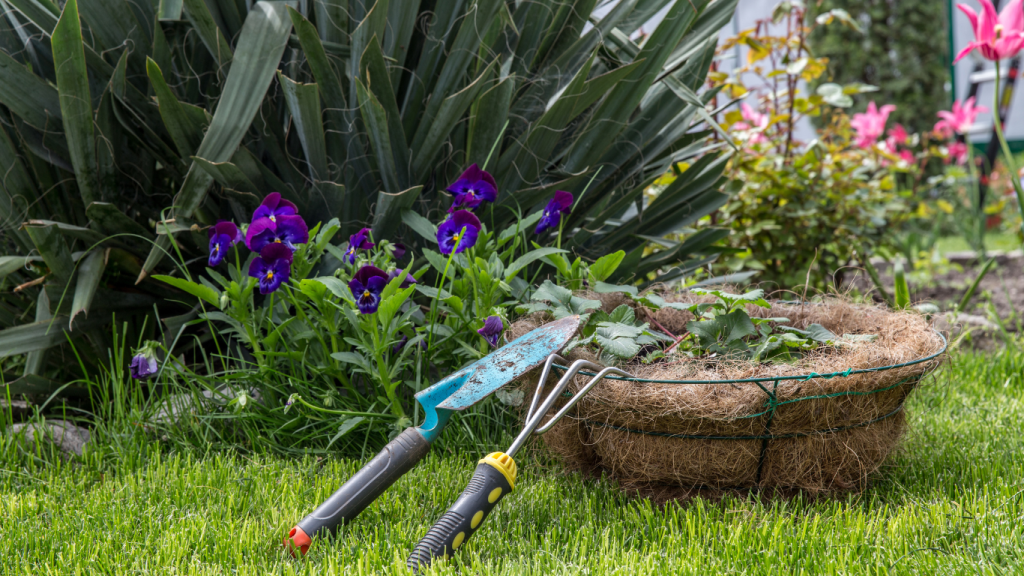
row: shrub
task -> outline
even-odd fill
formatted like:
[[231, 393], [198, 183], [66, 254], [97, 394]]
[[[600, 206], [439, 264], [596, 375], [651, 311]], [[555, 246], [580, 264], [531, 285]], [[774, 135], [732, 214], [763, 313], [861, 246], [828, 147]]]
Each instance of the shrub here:
[[[865, 84], [821, 84], [812, 94], [801, 93], [800, 81], [811, 83], [822, 77], [828, 60], [811, 53], [804, 40], [819, 27], [856, 26], [843, 11], [832, 11], [811, 21], [801, 3], [781, 3], [770, 19], [789, 35], [773, 36], [767, 20], [725, 42], [722, 51], [742, 42], [750, 48], [747, 65], [728, 75], [718, 73], [712, 77], [734, 95], [748, 97], [739, 109], [725, 114], [725, 122], [740, 149], [730, 161], [728, 175], [734, 179], [735, 194], [713, 220], [731, 227], [735, 234], [727, 241], [739, 252], [722, 265], [734, 269], [744, 267], [760, 271], [758, 279], [786, 288], [807, 284], [820, 290], [834, 283], [841, 286], [845, 269], [858, 258], [899, 249], [895, 230], [909, 215], [915, 188], [921, 184], [921, 171], [934, 155], [927, 136], [910, 135], [896, 123], [887, 133], [886, 121], [893, 107], [870, 104], [867, 113], [850, 116], [843, 110], [853, 105], [855, 95], [876, 90]], [[813, 142], [798, 142], [794, 136], [795, 125], [804, 117], [818, 118], [822, 127]], [[743, 83], [745, 73], [760, 77], [759, 84]]]

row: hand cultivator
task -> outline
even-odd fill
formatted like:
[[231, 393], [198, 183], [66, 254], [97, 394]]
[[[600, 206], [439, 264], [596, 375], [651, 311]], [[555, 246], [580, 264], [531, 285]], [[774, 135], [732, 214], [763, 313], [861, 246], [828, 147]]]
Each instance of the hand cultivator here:
[[[564, 365], [569, 363], [558, 354], [550, 354], [546, 360], [528, 411], [524, 427], [506, 452], [494, 452], [480, 460], [473, 476], [461, 495], [445, 514], [441, 516], [417, 545], [407, 561], [407, 566], [415, 571], [425, 568], [436, 558], [450, 555], [469, 539], [502, 498], [514, 489], [517, 471], [513, 457], [532, 434], [542, 434], [548, 431], [594, 386], [607, 375], [612, 373], [624, 376], [631, 376], [627, 372], [611, 367], [605, 367], [583, 360], [573, 362], [541, 403], [541, 399], [553, 363], [558, 360]], [[559, 399], [576, 374], [583, 368], [599, 370], [578, 392], [570, 396], [556, 414], [541, 427], [540, 422]]]
[[[629, 375], [615, 368], [607, 368], [582, 360], [573, 363], [546, 397], [540, 401], [554, 361], [567, 362], [556, 354], [574, 336], [579, 324], [579, 316], [570, 316], [538, 328], [417, 394], [416, 399], [423, 406], [426, 417], [422, 426], [406, 429], [314, 511], [292, 528], [284, 542], [293, 552], [307, 553], [313, 536], [330, 534], [340, 525], [352, 520], [423, 457], [450, 419], [452, 412], [462, 410], [477, 403], [498, 389], [543, 364], [542, 374], [528, 411], [525, 425], [506, 453], [495, 452], [480, 460], [476, 470], [465, 491], [419, 542], [406, 563], [416, 571], [426, 566], [435, 558], [451, 554], [465, 543], [500, 500], [514, 489], [517, 466], [512, 458], [532, 434], [543, 434], [600, 380], [610, 373]], [[561, 396], [578, 371], [585, 368], [600, 370], [580, 391], [568, 399], [555, 416], [540, 427], [540, 422]]]

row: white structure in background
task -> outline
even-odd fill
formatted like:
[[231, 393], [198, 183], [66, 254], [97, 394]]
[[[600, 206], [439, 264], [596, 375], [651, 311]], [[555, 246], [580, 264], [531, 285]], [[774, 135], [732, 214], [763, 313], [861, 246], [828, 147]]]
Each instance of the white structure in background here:
[[[741, 31], [756, 27], [758, 20], [769, 19], [775, 7], [779, 4], [779, 0], [739, 0], [736, 12], [730, 24], [723, 29], [720, 34], [720, 41], [735, 36]], [[748, 47], [744, 46], [738, 46], [726, 54], [722, 54], [719, 61], [719, 70], [727, 73], [738, 67], [742, 67], [746, 62]], [[809, 118], [803, 118], [797, 123], [793, 138], [805, 144], [809, 142], [815, 138], [815, 130]], [[755, 92], [759, 81], [758, 77], [752, 74], [747, 74], [744, 78], [744, 84]], [[801, 81], [798, 86], [800, 93], [806, 96], [807, 92], [806, 82]], [[771, 26], [768, 33], [781, 36], [785, 34], [784, 29], [775, 30]], [[753, 92], [748, 98], [750, 105], [756, 107]], [[855, 98], [870, 98], [870, 94], [855, 96]], [[766, 67], [770, 64], [765, 60], [761, 64]]]
[[[770, 18], [772, 11], [780, 0], [739, 0], [736, 12], [731, 23], [720, 32], [720, 41], [736, 35], [743, 30], [754, 28], [758, 20]], [[724, 72], [729, 72], [736, 67], [737, 62], [745, 62], [747, 47], [743, 46], [722, 55], [719, 61], [719, 69]], [[798, 124], [795, 136], [798, 140], [806, 143], [814, 139], [815, 133], [813, 127], [807, 118]], [[641, 29], [648, 33], [652, 32], [664, 16], [668, 9], [667, 7], [646, 22]], [[618, 0], [609, 0], [598, 7], [593, 13], [597, 16], [604, 16], [617, 4]], [[756, 86], [756, 76], [751, 75], [743, 80], [749, 88]], [[799, 90], [807, 90], [802, 82]]]
[[[962, 100], [967, 97], [972, 79], [982, 82], [977, 93], [977, 104], [982, 105], [991, 110], [993, 106], [993, 97], [995, 70], [994, 63], [984, 59], [976, 50], [952, 67], [952, 87], [957, 100]], [[952, 22], [950, 43], [951, 49], [951, 59], [975, 38], [969, 20], [960, 10], [955, 8], [956, 2], [971, 5], [978, 13], [982, 12], [978, 0], [947, 0]], [[1024, 83], [1018, 78], [1015, 88], [1008, 115], [1004, 120], [1004, 132], [1008, 141], [1024, 142]], [[988, 141], [992, 133], [992, 111], [979, 115], [970, 135], [972, 142], [983, 143]], [[1003, 61], [1000, 66], [1004, 82], [1009, 68], [1009, 61]], [[973, 72], [979, 63], [983, 69], [978, 72]], [[1010, 0], [1002, 0], [1001, 6], [1008, 4]]]

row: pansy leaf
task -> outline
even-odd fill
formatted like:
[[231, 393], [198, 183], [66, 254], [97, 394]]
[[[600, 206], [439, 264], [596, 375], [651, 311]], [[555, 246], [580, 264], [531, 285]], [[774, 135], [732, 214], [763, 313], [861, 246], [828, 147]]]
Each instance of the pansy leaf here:
[[621, 250], [602, 257], [589, 266], [589, 270], [592, 283], [600, 281], [602, 282], [611, 276], [621, 263], [625, 256], [625, 252]]
[[339, 279], [334, 277], [320, 277], [312, 279], [312, 280], [320, 283], [336, 296], [342, 300], [351, 304], [355, 301], [347, 284]]
[[513, 261], [506, 269], [504, 273], [504, 279], [507, 281], [513, 278], [524, 268], [533, 262], [551, 255], [566, 253], [567, 250], [551, 247], [547, 247], [530, 251]]

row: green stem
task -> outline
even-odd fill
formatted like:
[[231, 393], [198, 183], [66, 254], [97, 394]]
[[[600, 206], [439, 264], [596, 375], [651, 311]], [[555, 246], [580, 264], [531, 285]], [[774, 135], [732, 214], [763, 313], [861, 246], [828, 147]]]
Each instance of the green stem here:
[[391, 409], [395, 416], [399, 418], [406, 416], [400, 401], [395, 394], [395, 386], [392, 385], [388, 372], [387, 365], [384, 360], [381, 350], [382, 344], [382, 339], [376, 313], [368, 320], [373, 328], [371, 334], [373, 342], [373, 354], [378, 370], [378, 377], [383, 388], [386, 396], [391, 405]]
[[392, 416], [382, 413], [375, 413], [361, 412], [338, 410], [334, 410], [316, 406], [307, 402], [299, 396], [294, 396], [292, 399], [293, 402], [297, 402], [310, 409], [326, 413], [338, 415], [389, 418]]
[[434, 332], [433, 328], [436, 318], [437, 301], [440, 297], [440, 293], [443, 288], [449, 267], [461, 241], [462, 236], [465, 231], [464, 227], [459, 236], [459, 240], [456, 245], [450, 253], [441, 277], [436, 287], [437, 294], [431, 304], [430, 319], [429, 325], [430, 327], [430, 332], [428, 336], [427, 356], [430, 357], [430, 352], [432, 351], [433, 337]]
[[985, 250], [984, 237], [985, 229], [984, 208], [981, 204], [981, 184], [979, 179], [976, 174], [976, 168], [974, 160], [974, 151], [969, 139], [965, 135], [965, 143], [967, 147], [968, 155], [969, 174], [973, 183], [973, 194], [972, 201], [974, 205], [977, 220], [975, 224], [976, 230], [975, 229], [977, 247], [980, 257], [984, 258], [985, 254]]
[[1022, 233], [1024, 233], [1024, 189], [1020, 181], [1020, 177], [1015, 165], [1010, 149], [1003, 133], [999, 111], [1000, 63], [996, 60], [995, 65], [996, 78], [995, 82], [993, 116], [994, 128], [1002, 149], [1008, 172], [1016, 192], [1018, 206], [1022, 219]]

